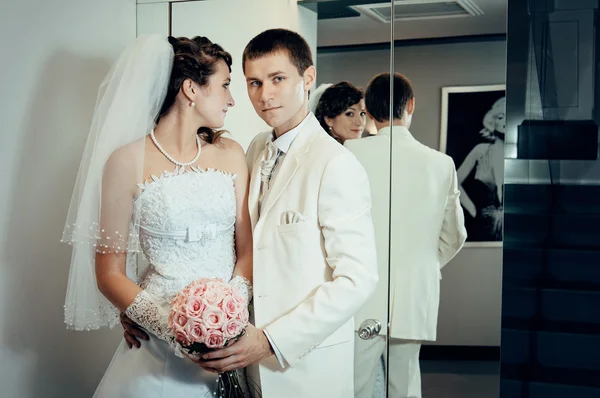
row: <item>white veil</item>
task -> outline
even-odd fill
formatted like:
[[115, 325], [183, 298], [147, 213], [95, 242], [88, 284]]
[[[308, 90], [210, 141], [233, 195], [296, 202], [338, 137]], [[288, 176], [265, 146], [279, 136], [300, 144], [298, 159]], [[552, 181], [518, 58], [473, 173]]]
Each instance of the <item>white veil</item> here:
[[309, 110], [314, 114], [316, 113], [316, 110], [320, 99], [323, 94], [328, 88], [332, 86], [333, 85], [329, 83], [326, 83], [319, 85], [319, 87], [312, 92], [311, 93], [308, 103]]
[[65, 321], [68, 328], [78, 330], [91, 330], [106, 326], [114, 326], [118, 321], [118, 311], [99, 291], [96, 284], [95, 267], [96, 252], [121, 252], [127, 255], [127, 275], [133, 277], [132, 265], [139, 250], [137, 224], [132, 193], [142, 177], [145, 136], [155, 127], [155, 120], [165, 99], [173, 63], [173, 49], [166, 36], [153, 35], [139, 38], [121, 54], [100, 86], [96, 106], [69, 209], [62, 240], [73, 246], [70, 271], [64, 309]]

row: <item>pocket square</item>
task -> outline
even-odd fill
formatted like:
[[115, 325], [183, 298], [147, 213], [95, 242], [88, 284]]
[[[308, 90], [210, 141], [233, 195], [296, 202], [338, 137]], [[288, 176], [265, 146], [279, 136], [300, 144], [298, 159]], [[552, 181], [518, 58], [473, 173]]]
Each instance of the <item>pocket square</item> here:
[[305, 220], [301, 213], [296, 212], [292, 211], [287, 211], [282, 213], [281, 218], [281, 225], [298, 223], [305, 222]]

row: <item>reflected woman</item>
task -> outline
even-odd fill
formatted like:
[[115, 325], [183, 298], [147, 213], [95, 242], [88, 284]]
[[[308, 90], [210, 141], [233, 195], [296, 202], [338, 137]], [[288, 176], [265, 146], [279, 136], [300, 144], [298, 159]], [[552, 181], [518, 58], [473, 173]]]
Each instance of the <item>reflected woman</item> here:
[[[346, 81], [330, 85], [321, 85], [316, 91], [313, 96], [313, 104], [316, 103], [316, 108], [312, 107], [316, 117], [319, 121], [322, 127], [335, 139], [342, 144], [347, 140], [361, 138], [366, 125], [366, 114], [364, 96], [363, 91]], [[318, 94], [324, 89], [319, 99]]]

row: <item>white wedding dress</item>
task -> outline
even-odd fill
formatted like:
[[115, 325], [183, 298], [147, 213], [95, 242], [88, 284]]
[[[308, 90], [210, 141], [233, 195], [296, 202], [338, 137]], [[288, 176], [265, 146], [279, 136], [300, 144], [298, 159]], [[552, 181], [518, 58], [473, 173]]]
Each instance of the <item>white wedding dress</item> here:
[[[174, 172], [167, 172], [140, 185], [141, 192], [134, 202], [134, 212], [138, 212], [140, 223], [139, 239], [142, 251], [150, 265], [141, 287], [164, 301], [162, 305], [167, 306], [170, 300], [183, 288], [191, 282], [202, 277], [215, 277], [230, 281], [235, 263], [234, 228], [236, 216], [236, 201], [233, 181], [236, 177], [221, 171], [177, 168]], [[176, 356], [175, 351], [164, 341], [150, 333], [150, 341], [141, 341], [141, 348], [129, 349], [123, 339], [95, 393], [94, 398], [173, 398], [177, 397], [196, 398], [213, 397], [218, 375], [204, 371], [189, 359]]]

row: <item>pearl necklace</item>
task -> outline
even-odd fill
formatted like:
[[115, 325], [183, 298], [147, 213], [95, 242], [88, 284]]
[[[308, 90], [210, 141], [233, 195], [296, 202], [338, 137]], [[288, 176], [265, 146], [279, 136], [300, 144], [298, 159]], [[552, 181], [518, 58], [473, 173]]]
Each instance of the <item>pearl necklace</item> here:
[[156, 139], [154, 133], [154, 129], [150, 133], [151, 139], [159, 151], [170, 161], [178, 166], [185, 167], [195, 163], [198, 159], [201, 153], [201, 143], [200, 139], [198, 135], [196, 135], [196, 141], [198, 149], [196, 156], [191, 161], [187, 162], [180, 162], [176, 160], [163, 149]]

